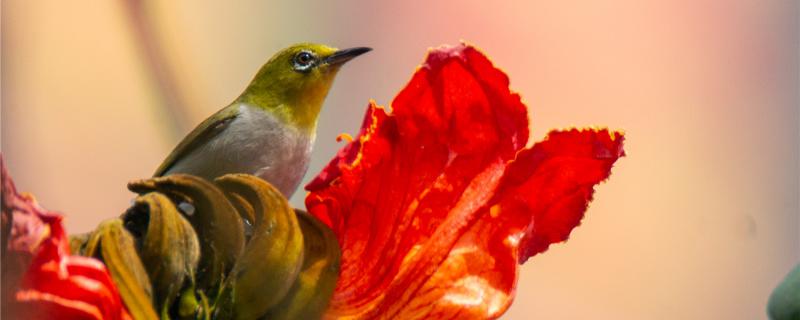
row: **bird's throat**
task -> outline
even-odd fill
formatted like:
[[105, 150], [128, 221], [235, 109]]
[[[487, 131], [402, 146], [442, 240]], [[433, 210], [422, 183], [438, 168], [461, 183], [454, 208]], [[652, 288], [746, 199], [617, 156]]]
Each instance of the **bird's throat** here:
[[292, 94], [285, 94], [277, 97], [268, 93], [270, 91], [254, 92], [251, 90], [246, 91], [237, 101], [243, 103], [256, 107], [272, 114], [285, 123], [307, 133], [312, 134], [316, 131], [316, 126], [321, 109], [328, 92], [329, 86], [321, 86], [317, 87], [307, 88], [302, 93]]

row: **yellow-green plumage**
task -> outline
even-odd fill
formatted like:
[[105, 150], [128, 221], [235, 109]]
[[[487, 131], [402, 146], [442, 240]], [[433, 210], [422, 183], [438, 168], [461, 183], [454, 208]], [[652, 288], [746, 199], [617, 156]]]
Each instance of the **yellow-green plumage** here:
[[186, 173], [196, 175], [210, 180], [228, 173], [244, 173], [257, 175], [273, 184], [288, 198], [292, 195], [307, 169], [316, 129], [317, 119], [324, 100], [341, 65], [352, 58], [371, 50], [367, 48], [358, 48], [339, 50], [323, 45], [303, 43], [279, 51], [262, 67], [242, 94], [233, 102], [204, 121], [184, 138], [156, 171], [154, 177], [177, 173]]

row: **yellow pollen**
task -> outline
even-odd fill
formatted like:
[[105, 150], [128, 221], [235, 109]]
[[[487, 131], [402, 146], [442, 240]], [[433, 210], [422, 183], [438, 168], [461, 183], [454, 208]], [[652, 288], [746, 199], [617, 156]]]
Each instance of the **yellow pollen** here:
[[352, 142], [353, 141], [353, 137], [350, 134], [346, 133], [341, 133], [336, 137], [336, 141], [340, 143], [343, 139], [344, 140], [348, 143]]
[[497, 218], [499, 215], [501, 211], [501, 209], [499, 205], [495, 205], [490, 208], [490, 216], [493, 218]]

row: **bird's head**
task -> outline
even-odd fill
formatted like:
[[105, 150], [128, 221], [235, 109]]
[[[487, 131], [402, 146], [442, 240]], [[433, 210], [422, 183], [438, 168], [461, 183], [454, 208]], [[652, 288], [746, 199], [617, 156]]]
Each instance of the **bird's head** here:
[[340, 67], [346, 62], [357, 56], [370, 51], [370, 48], [360, 47], [340, 50], [319, 44], [303, 43], [285, 48], [274, 55], [268, 62], [263, 65], [238, 101], [251, 104], [271, 111], [279, 115], [282, 119], [303, 129], [314, 130], [322, 104]]

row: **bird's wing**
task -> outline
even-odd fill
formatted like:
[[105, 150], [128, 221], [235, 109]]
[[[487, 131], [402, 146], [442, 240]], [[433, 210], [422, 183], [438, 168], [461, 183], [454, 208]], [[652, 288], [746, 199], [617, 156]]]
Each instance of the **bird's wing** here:
[[238, 108], [232, 106], [224, 108], [205, 120], [192, 131], [180, 142], [159, 167], [154, 174], [154, 177], [162, 176], [181, 158], [187, 155], [204, 143], [209, 141], [227, 128], [227, 127], [238, 115]]

